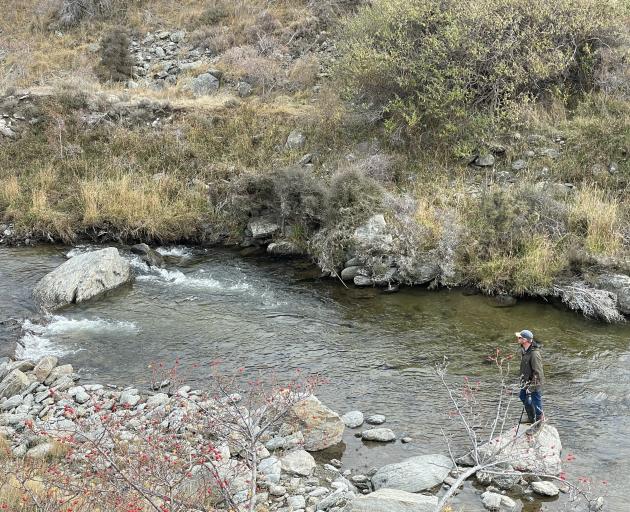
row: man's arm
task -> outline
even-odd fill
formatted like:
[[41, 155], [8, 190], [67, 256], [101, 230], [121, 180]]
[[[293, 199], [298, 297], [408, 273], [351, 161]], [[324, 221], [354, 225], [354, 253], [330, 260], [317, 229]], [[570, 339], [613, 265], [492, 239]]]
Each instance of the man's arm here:
[[542, 356], [538, 350], [533, 352], [531, 360], [532, 373], [531, 382], [534, 385], [540, 385], [542, 380], [540, 375], [544, 375], [543, 368]]

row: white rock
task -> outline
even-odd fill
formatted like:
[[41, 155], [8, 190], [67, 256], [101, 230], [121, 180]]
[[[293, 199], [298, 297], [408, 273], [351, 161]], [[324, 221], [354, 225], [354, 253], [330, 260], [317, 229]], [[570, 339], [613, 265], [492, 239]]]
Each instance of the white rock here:
[[390, 442], [396, 440], [396, 435], [391, 429], [387, 428], [374, 428], [362, 432], [361, 436], [363, 440], [379, 442]]
[[316, 466], [315, 460], [309, 453], [304, 450], [296, 450], [289, 453], [281, 458], [281, 464], [282, 470], [286, 471], [291, 474], [302, 476], [310, 476]]
[[357, 411], [351, 411], [343, 415], [341, 418], [347, 428], [356, 428], [360, 426], [364, 423], [364, 416], [361, 411], [355, 410]]
[[380, 425], [386, 422], [386, 418], [384, 415], [380, 414], [373, 414], [375, 415], [370, 415], [366, 420], [367, 423], [373, 425]]
[[548, 481], [536, 481], [531, 483], [532, 488], [537, 494], [545, 496], [555, 496], [559, 495], [559, 488], [552, 483]]

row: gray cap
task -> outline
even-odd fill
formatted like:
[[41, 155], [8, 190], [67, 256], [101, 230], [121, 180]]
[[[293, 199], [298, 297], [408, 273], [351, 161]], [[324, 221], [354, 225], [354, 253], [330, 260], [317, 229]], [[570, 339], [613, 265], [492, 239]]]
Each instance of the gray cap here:
[[514, 333], [517, 337], [521, 337], [528, 340], [529, 341], [533, 341], [534, 337], [533, 333], [530, 331], [525, 329], [519, 332]]

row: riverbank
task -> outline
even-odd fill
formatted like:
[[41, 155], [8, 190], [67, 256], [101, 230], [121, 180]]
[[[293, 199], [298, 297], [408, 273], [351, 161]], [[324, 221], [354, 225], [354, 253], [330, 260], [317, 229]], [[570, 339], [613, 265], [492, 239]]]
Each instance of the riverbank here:
[[[366, 443], [388, 443], [396, 439], [396, 434], [385, 425], [386, 417], [378, 414], [365, 418], [360, 411], [352, 411], [341, 417], [312, 396], [308, 379], [281, 379], [278, 383], [238, 384], [229, 377], [213, 375], [210, 386], [218, 395], [159, 378], [166, 375], [178, 379], [172, 370], [157, 371], [153, 391], [78, 383], [79, 377], [70, 364], [59, 365], [56, 357], [48, 356], [35, 363], [28, 361], [4, 361], [0, 366], [0, 438], [3, 460], [0, 503], [30, 507], [54, 493], [61, 508], [72, 501], [74, 510], [90, 509], [93, 499], [136, 503], [136, 507], [177, 505], [177, 511], [215, 505], [231, 510], [342, 511], [404, 510], [405, 503], [414, 503], [418, 511], [434, 512], [439, 500], [464, 469], [456, 469], [448, 456], [430, 453], [378, 468], [365, 475], [344, 468], [339, 460], [308, 454], [331, 448], [340, 442], [345, 428], [354, 429]], [[543, 482], [538, 476], [554, 477], [560, 474], [560, 442], [556, 429], [546, 426], [535, 435], [536, 455], [532, 456], [532, 438], [520, 434], [525, 444], [511, 455], [511, 462], [525, 472], [497, 476], [479, 471], [476, 479], [488, 487], [482, 501], [490, 511], [500, 502], [504, 510], [518, 511], [522, 506], [509, 497], [556, 496], [560, 491], [551, 481]], [[253, 434], [243, 418], [264, 430]], [[287, 388], [296, 397], [287, 400]]]

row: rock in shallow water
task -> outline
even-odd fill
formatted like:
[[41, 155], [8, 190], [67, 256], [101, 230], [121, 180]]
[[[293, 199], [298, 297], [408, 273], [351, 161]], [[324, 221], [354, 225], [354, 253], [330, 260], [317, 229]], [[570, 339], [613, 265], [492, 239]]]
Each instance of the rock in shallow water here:
[[413, 457], [399, 463], [391, 464], [384, 466], [377, 471], [372, 480], [375, 489], [390, 488], [410, 492], [421, 492], [442, 483], [449, 473], [453, 465], [451, 460], [446, 456], [438, 454]]
[[532, 482], [531, 486], [535, 493], [545, 496], [557, 496], [560, 492], [558, 488], [553, 483], [546, 481], [540, 481], [536, 482]]
[[46, 310], [53, 310], [72, 303], [81, 303], [130, 281], [132, 277], [130, 265], [126, 260], [121, 257], [116, 248], [108, 248], [75, 256], [41, 279], [34, 288], [33, 295], [39, 306]]
[[361, 436], [363, 440], [379, 442], [390, 442], [396, 440], [396, 436], [394, 432], [390, 429], [386, 428], [374, 428], [362, 432]]
[[356, 428], [360, 426], [364, 423], [364, 416], [362, 412], [357, 410], [358, 411], [351, 411], [343, 415], [341, 418], [347, 428]]

